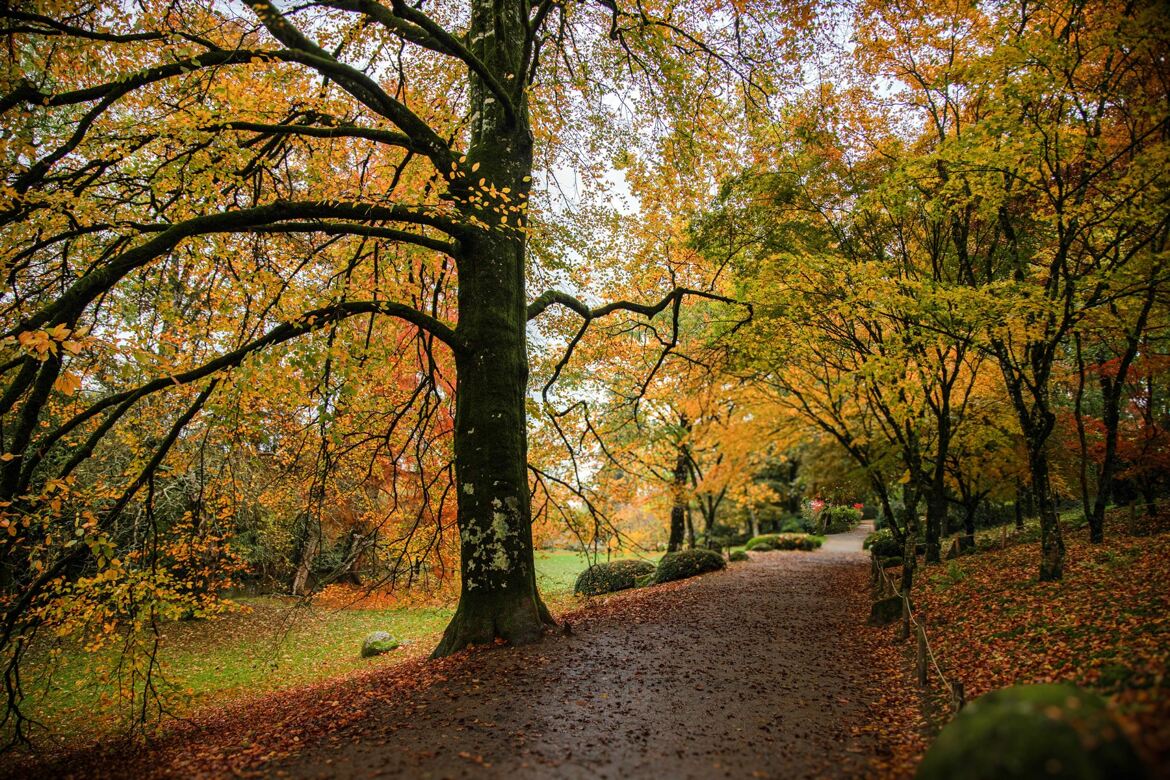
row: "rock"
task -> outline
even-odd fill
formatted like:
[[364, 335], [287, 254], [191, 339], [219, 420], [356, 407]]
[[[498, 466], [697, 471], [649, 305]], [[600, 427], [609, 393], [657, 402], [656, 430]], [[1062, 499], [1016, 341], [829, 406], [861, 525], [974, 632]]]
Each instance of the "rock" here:
[[364, 641], [361, 650], [361, 657], [366, 658], [377, 656], [387, 653], [399, 647], [400, 643], [392, 637], [389, 633], [382, 631], [372, 632]]
[[1099, 696], [1070, 684], [1017, 685], [988, 693], [968, 705], [943, 729], [921, 762], [916, 777], [920, 780], [985, 780], [1030, 780], [1034, 778], [1064, 778], [1082, 780], [1149, 777], [1147, 771]]
[[900, 619], [902, 615], [902, 597], [897, 595], [874, 601], [867, 623], [872, 626], [883, 626], [888, 625]]

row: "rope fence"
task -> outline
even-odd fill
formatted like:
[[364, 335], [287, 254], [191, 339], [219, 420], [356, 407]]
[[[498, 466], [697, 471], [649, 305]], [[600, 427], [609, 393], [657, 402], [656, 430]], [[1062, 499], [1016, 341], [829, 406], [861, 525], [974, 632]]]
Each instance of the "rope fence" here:
[[949, 692], [951, 706], [956, 713], [964, 707], [966, 702], [963, 684], [959, 681], [949, 679], [944, 672], [929, 642], [925, 627], [914, 613], [910, 601], [909, 594], [900, 592], [875, 556], [872, 564], [880, 576], [888, 592], [900, 596], [902, 603], [904, 627], [913, 628], [917, 638], [916, 666], [918, 684], [924, 688], [929, 687], [928, 664], [933, 667], [945, 690]]

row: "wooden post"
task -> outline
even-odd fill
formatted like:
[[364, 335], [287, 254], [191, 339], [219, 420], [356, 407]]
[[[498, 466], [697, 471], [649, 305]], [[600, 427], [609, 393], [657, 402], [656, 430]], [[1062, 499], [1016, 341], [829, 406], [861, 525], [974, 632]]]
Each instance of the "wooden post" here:
[[952, 683], [952, 703], [956, 712], [956, 713], [962, 710], [965, 705], [965, 693], [963, 684], [957, 681]]
[[927, 671], [927, 647], [925, 631], [921, 625], [917, 625], [917, 632], [918, 645], [917, 656], [917, 670], [918, 682], [920, 686], [926, 687], [928, 682]]
[[910, 634], [910, 612], [909, 599], [904, 593], [902, 599], [902, 624], [899, 633], [898, 639], [901, 641], [908, 639]]

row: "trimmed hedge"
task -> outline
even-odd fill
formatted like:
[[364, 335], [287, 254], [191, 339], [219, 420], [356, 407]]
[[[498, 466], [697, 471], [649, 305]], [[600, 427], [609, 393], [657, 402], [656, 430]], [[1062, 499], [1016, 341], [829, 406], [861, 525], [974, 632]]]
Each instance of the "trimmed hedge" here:
[[822, 537], [799, 533], [781, 533], [779, 534], [767, 534], [755, 537], [748, 542], [746, 548], [752, 551], [783, 550], [792, 550], [811, 551], [820, 547], [824, 541]]
[[726, 568], [726, 562], [721, 554], [710, 550], [692, 549], [666, 554], [659, 562], [654, 579], [654, 583], [664, 583], [683, 579]]
[[738, 562], [750, 560], [750, 557], [745, 550], [738, 550], [731, 553], [729, 557], [731, 562]]
[[593, 565], [581, 573], [577, 579], [574, 589], [575, 593], [590, 596], [600, 595], [638, 587], [638, 578], [652, 574], [655, 570], [654, 564], [640, 560], [618, 560]]

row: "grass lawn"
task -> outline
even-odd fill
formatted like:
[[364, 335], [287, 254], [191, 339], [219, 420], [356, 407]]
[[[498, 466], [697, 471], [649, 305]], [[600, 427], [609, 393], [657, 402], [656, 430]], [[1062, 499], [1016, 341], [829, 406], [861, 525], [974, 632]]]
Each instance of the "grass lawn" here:
[[[333, 609], [300, 605], [296, 599], [278, 597], [240, 598], [241, 611], [206, 620], [175, 622], [163, 625], [159, 657], [162, 673], [161, 686], [172, 714], [182, 716], [206, 706], [359, 671], [380, 664], [393, 664], [405, 654], [429, 653], [453, 612], [453, 608]], [[127, 702], [118, 698], [114, 671], [121, 647], [110, 647], [91, 653], [72, 643], [62, 645], [54, 659], [44, 646], [31, 651], [26, 672], [27, 713], [61, 737], [91, 737], [119, 728], [128, 711]], [[555, 608], [572, 606], [575, 578], [589, 563], [580, 551], [537, 551], [536, 556], [538, 586]], [[359, 658], [361, 640], [375, 630], [385, 630], [404, 643], [404, 648], [376, 659]], [[660, 554], [645, 556], [655, 562]], [[130, 670], [122, 669], [124, 680]]]

